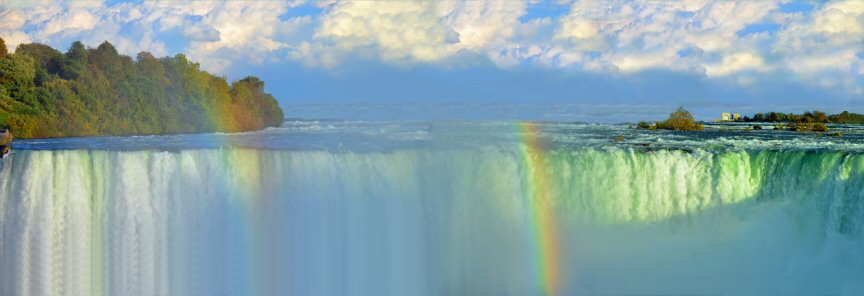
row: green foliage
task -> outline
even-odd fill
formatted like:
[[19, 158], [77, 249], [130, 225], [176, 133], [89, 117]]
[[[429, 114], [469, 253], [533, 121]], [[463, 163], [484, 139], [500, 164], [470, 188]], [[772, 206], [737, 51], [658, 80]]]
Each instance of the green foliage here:
[[748, 118], [744, 121], [759, 122], [783, 122], [806, 123], [835, 123], [858, 124], [864, 123], [864, 114], [858, 114], [845, 111], [839, 114], [829, 115], [821, 111], [807, 111], [801, 114], [771, 112], [767, 113], [757, 113], [752, 118]]
[[683, 108], [684, 107], [679, 107], [676, 111], [670, 114], [669, 118], [665, 121], [661, 122], [657, 122], [656, 128], [661, 129], [673, 130], [686, 131], [700, 131], [704, 129], [703, 125], [697, 123], [693, 118], [691, 113]]
[[87, 51], [84, 45], [79, 41], [75, 41], [62, 58], [60, 60], [60, 73], [61, 77], [68, 80], [72, 80], [76, 79], [83, 74], [84, 75], [90, 75], [86, 73], [88, 66], [87, 55]]
[[828, 132], [829, 130], [826, 124], [821, 122], [816, 122], [818, 123], [814, 123], [811, 129], [812, 131], [817, 132]]
[[56, 72], [56, 65], [51, 65], [51, 61], [59, 58], [63, 54], [55, 49], [49, 46], [43, 44], [35, 43], [31, 43], [29, 44], [23, 44], [19, 45], [16, 49], [16, 53], [26, 55], [31, 57], [43, 68], [52, 68], [51, 71]]
[[795, 123], [790, 123], [785, 126], [787, 130], [799, 132], [810, 132], [808, 131], [817, 132], [828, 132], [829, 130], [825, 123], [817, 122], [816, 123], [812, 122], [799, 122]]
[[842, 113], [829, 116], [829, 121], [834, 123], [857, 124], [864, 124], [864, 114], [851, 113], [847, 111], [842, 112]]
[[5, 46], [5, 42], [1, 37], [0, 40], [0, 58], [4, 58], [8, 55], [8, 51], [6, 45]]
[[10, 127], [17, 137], [29, 138], [42, 137], [183, 133], [223, 131], [232, 132], [254, 130], [281, 124], [284, 116], [274, 97], [264, 92], [264, 82], [255, 77], [247, 77], [229, 85], [225, 79], [200, 70], [198, 64], [190, 62], [181, 54], [171, 57], [157, 58], [146, 52], [139, 53], [135, 59], [119, 54], [112, 44], [105, 42], [94, 48], [88, 48], [76, 41], [65, 54], [41, 44], [21, 44], [14, 54], [0, 58], [0, 126]]

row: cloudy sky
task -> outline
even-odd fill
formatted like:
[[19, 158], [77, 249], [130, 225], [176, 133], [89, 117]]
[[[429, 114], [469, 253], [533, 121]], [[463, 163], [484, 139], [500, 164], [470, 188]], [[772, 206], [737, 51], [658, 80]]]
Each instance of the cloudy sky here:
[[53, 2], [2, 0], [0, 4], [0, 35], [11, 49], [20, 43], [40, 42], [65, 51], [75, 39], [94, 47], [107, 39], [125, 54], [133, 56], [141, 50], [160, 56], [183, 53], [212, 73], [235, 79], [251, 74], [263, 78], [291, 117], [366, 117], [521, 118], [612, 122], [660, 117], [682, 104], [704, 120], [726, 110], [750, 114], [757, 111], [850, 110], [864, 113], [864, 0], [816, 2], [778, 1], [533, 1], [490, 0], [427, 2], [401, 1], [239, 1], [145, 2], [93, 1]]

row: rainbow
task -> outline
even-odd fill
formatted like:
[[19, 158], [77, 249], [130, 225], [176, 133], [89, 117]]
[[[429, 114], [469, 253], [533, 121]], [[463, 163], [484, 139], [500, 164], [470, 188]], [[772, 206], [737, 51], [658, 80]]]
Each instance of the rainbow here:
[[549, 175], [549, 171], [545, 165], [544, 158], [545, 151], [542, 140], [540, 138], [537, 124], [529, 122], [521, 122], [517, 124], [520, 137], [524, 145], [521, 145], [521, 152], [527, 168], [527, 178], [526, 195], [529, 199], [529, 208], [536, 247], [537, 269], [538, 282], [546, 295], [557, 295], [559, 291], [561, 278], [561, 255], [557, 227], [555, 221], [554, 209], [552, 205], [552, 181]]

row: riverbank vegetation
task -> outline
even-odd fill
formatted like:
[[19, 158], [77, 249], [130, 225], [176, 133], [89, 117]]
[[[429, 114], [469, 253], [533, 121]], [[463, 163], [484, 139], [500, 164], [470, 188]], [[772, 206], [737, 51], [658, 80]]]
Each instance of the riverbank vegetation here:
[[200, 69], [199, 64], [188, 60], [183, 54], [158, 58], [147, 52], [140, 52], [135, 59], [119, 54], [112, 44], [105, 42], [94, 48], [85, 47], [81, 42], [74, 42], [65, 54], [47, 45], [35, 43], [19, 45], [11, 55], [0, 38], [0, 127], [9, 127], [17, 137], [32, 138], [75, 136], [153, 134], [209, 132], [231, 132], [255, 130], [280, 125], [283, 121], [283, 112], [273, 96], [264, 92], [264, 81], [252, 76], [230, 83], [223, 77], [218, 77]]
[[797, 123], [793, 122], [786, 125], [780, 128], [785, 129], [790, 131], [803, 132], [828, 132], [829, 130], [826, 124], [820, 122], [812, 123], [801, 122]]
[[745, 116], [735, 121], [738, 122], [772, 122], [795, 123], [830, 123], [853, 124], [864, 124], [864, 114], [851, 113], [847, 111], [837, 114], [832, 114], [830, 115], [825, 112], [819, 111], [808, 111], [800, 114], [775, 112], [763, 113], [756, 113], [753, 117]]
[[[785, 121], [776, 121], [773, 130], [785, 130], [799, 132], [830, 132], [826, 122], [832, 122], [830, 118], [839, 118], [845, 122], [855, 121], [859, 114], [846, 112], [835, 115], [827, 115], [823, 112], [813, 111], [815, 112], [806, 112], [800, 116], [778, 115], [770, 115], [774, 118], [782, 118], [785, 120], [795, 119], [796, 121], [789, 122]], [[694, 120], [691, 113], [680, 106], [675, 112], [671, 113], [668, 119], [660, 122], [652, 123], [641, 121], [636, 125], [636, 128], [654, 130], [660, 129], [686, 131], [699, 131], [704, 130], [704, 126]], [[753, 130], [763, 130], [763, 125], [756, 125], [743, 127], [739, 129], [734, 128], [720, 127], [719, 131], [738, 130], [748, 131]], [[843, 135], [836, 132], [837, 136]], [[761, 115], [756, 118], [764, 118]], [[745, 120], [738, 120], [739, 123]]]
[[[829, 132], [828, 123], [852, 124], [864, 124], [864, 114], [851, 113], [847, 111], [837, 114], [829, 115], [824, 112], [818, 111], [808, 111], [800, 114], [771, 112], [769, 113], [758, 113], [751, 117], [744, 116], [735, 122], [771, 122], [776, 123], [774, 130], [783, 130], [801, 132]], [[843, 135], [838, 133], [830, 135]]]

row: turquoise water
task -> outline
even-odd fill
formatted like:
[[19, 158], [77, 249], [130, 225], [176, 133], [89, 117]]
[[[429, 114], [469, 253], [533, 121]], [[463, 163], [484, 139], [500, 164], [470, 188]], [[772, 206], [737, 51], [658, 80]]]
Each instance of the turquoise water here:
[[[254, 133], [61, 139], [16, 141], [16, 152], [2, 161], [0, 183], [0, 295], [544, 295], [535, 220], [530, 209], [537, 176], [545, 176], [559, 245], [560, 295], [597, 295], [716, 294], [859, 295], [864, 293], [864, 140], [855, 126], [837, 126], [843, 137], [768, 131], [721, 131], [717, 125], [702, 133], [634, 130], [624, 125], [538, 123], [539, 147], [526, 147], [524, 131], [514, 122], [408, 122], [288, 121], [283, 127]], [[537, 161], [526, 161], [525, 149], [536, 149]]]
[[[405, 148], [433, 148], [512, 147], [522, 141], [517, 130], [518, 122], [508, 121], [351, 121], [329, 120], [289, 120], [279, 128], [269, 128], [263, 131], [232, 134], [186, 134], [162, 136], [100, 137], [23, 140], [16, 141], [15, 149], [23, 150], [64, 150], [85, 149], [125, 151], [134, 150], [158, 150], [175, 151], [189, 149], [243, 148], [306, 151], [350, 151], [354, 152], [383, 151]], [[845, 134], [841, 137], [832, 137], [822, 133], [801, 133], [769, 130], [774, 127], [769, 123], [762, 123], [766, 130], [743, 131], [749, 124], [738, 123], [722, 124], [708, 124], [704, 132], [651, 131], [634, 129], [625, 124], [598, 124], [547, 122], [539, 122], [539, 136], [548, 148], [635, 148], [639, 150], [666, 149], [701, 149], [713, 151], [730, 150], [775, 149], [798, 150], [827, 150], [851, 152], [864, 152], [864, 126], [854, 125], [831, 125], [832, 132], [838, 131]], [[624, 141], [615, 141], [619, 135], [624, 135]]]

